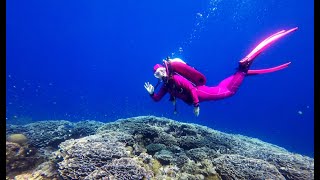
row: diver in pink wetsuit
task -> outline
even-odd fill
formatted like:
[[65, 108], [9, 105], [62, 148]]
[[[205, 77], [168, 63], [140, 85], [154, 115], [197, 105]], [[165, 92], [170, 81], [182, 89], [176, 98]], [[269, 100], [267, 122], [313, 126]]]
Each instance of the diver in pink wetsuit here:
[[247, 75], [251, 75], [267, 73], [277, 71], [286, 68], [291, 63], [289, 62], [272, 68], [256, 70], [251, 70], [249, 69], [254, 59], [271, 44], [282, 37], [298, 29], [297, 27], [287, 30], [282, 30], [268, 37], [252, 50], [246, 57], [239, 61], [239, 65], [237, 71], [232, 75], [223, 80], [216, 86], [205, 86], [206, 80], [204, 75], [189, 66], [179, 58], [164, 60], [164, 65], [156, 64], [153, 69], [155, 77], [164, 83], [158, 93], [154, 93], [154, 87], [147, 81], [144, 86], [154, 101], [159, 101], [166, 93], [170, 93], [170, 100], [175, 106], [176, 98], [183, 100], [186, 103], [194, 106], [194, 114], [198, 117], [200, 110], [199, 103], [205, 101], [217, 100], [229, 97], [235, 94]]

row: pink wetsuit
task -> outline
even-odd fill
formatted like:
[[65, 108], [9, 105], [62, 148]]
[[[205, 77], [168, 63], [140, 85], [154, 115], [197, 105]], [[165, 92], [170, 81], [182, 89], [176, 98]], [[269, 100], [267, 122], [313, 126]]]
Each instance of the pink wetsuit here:
[[254, 70], [249, 70], [250, 65], [255, 58], [264, 50], [279, 39], [292, 32], [298, 29], [298, 27], [287, 30], [282, 30], [278, 32], [273, 34], [265, 39], [261, 42], [244, 58], [240, 62], [239, 68], [237, 72], [231, 76], [223, 80], [216, 86], [210, 87], [203, 85], [199, 86], [195, 86], [188, 80], [181, 76], [177, 74], [173, 74], [171, 78], [167, 79], [157, 94], [152, 94], [151, 96], [155, 101], [159, 101], [167, 92], [171, 95], [170, 99], [172, 100], [173, 97], [179, 98], [191, 105], [198, 106], [199, 102], [213, 100], [217, 100], [225, 98], [234, 95], [243, 81], [243, 80], [246, 75], [267, 73], [277, 71], [286, 68], [291, 63], [289, 62], [276, 67], [266, 69]]
[[200, 102], [212, 100], [216, 100], [225, 98], [231, 96], [236, 93], [246, 74], [241, 71], [237, 71], [236, 73], [220, 82], [217, 86], [210, 87], [205, 85], [201, 86], [195, 86], [189, 81], [183, 77], [179, 75], [173, 75], [161, 88], [158, 93], [155, 93], [151, 96], [153, 100], [158, 101], [168, 92], [172, 96], [170, 97], [175, 97], [181, 99], [185, 102], [190, 105], [198, 106]]

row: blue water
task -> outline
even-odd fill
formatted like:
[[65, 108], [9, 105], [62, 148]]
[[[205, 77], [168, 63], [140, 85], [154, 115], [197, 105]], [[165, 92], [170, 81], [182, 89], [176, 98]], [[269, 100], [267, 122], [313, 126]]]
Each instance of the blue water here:
[[[120, 1], [42, 1], [28, 0], [6, 1], [6, 115], [8, 123], [25, 123], [40, 120], [62, 119], [76, 121], [89, 119], [106, 122], [133, 116], [146, 115], [163, 116], [184, 122], [198, 123], [221, 131], [254, 137], [283, 147], [293, 152], [314, 157], [314, 12], [313, 1], [277, 0], [210, 0], [196, 1], [192, 0]], [[152, 66], [168, 56], [180, 57], [206, 75], [208, 80], [208, 85], [215, 85], [234, 72], [240, 59], [249, 53], [252, 48], [264, 38], [280, 30], [296, 27], [300, 27], [297, 31], [281, 39], [257, 58], [252, 67], [253, 69], [270, 67], [291, 61], [290, 67], [279, 72], [246, 78], [236, 95], [224, 100], [200, 103], [200, 117], [193, 116], [192, 108], [181, 101], [177, 101], [178, 115], [173, 114], [173, 107], [166, 95], [160, 103], [153, 102], [144, 88], [144, 82], [150, 81], [154, 86], [157, 81], [152, 74]]]

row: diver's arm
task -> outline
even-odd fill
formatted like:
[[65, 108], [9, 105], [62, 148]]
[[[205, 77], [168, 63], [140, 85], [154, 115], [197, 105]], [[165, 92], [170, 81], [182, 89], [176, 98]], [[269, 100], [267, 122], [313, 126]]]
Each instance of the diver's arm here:
[[150, 95], [153, 100], [156, 101], [156, 102], [161, 100], [163, 96], [167, 93], [167, 88], [164, 86], [162, 86], [158, 93], [154, 93], [154, 92], [151, 94]]

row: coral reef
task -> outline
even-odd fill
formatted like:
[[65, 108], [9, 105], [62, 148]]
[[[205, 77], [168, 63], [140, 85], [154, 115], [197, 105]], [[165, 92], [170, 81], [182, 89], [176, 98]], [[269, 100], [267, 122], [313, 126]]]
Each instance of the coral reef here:
[[[177, 122], [169, 119], [152, 116], [140, 116], [124, 119], [120, 119], [114, 122], [106, 123], [100, 123], [93, 121], [84, 121], [76, 123], [65, 121], [50, 121], [33, 123], [21, 126], [13, 125], [7, 125], [7, 136], [14, 133], [23, 133], [45, 158], [51, 156], [35, 170], [20, 177], [40, 177], [45, 179], [119, 179], [192, 180], [247, 179], [263, 179], [310, 180], [314, 179], [314, 158], [292, 153], [281, 147], [252, 138], [240, 135], [228, 134], [195, 124]], [[16, 148], [15, 152], [19, 152], [19, 144], [11, 144], [12, 148]]]
[[16, 143], [22, 145], [26, 143], [27, 143], [28, 140], [26, 136], [22, 134], [12, 134], [8, 136], [7, 141], [10, 142]]
[[172, 160], [174, 155], [171, 151], [165, 150], [161, 150], [157, 152], [156, 152], [154, 156], [157, 160], [161, 162], [161, 164], [165, 165], [169, 165], [171, 161]]
[[67, 121], [39, 121], [41, 122], [30, 123], [30, 124], [19, 126], [21, 125], [7, 125], [7, 134], [12, 133], [20, 132], [26, 135], [28, 138], [30, 142], [29, 143], [35, 147], [45, 147], [50, 146], [57, 147], [57, 145], [69, 138], [71, 135], [72, 123]]
[[63, 179], [100, 179], [103, 177], [113, 179], [143, 179], [152, 176], [152, 172], [147, 170], [135, 159], [129, 157], [129, 151], [125, 147], [125, 143], [118, 141], [122, 134], [117, 132], [108, 133], [88, 136], [77, 140], [68, 140], [60, 144], [60, 149], [57, 153], [57, 157], [61, 158], [62, 161], [58, 163], [59, 169], [59, 173]]
[[22, 146], [16, 143], [10, 142], [6, 142], [6, 174], [9, 178], [20, 172], [26, 171], [31, 169], [44, 160], [43, 159], [43, 158], [37, 154], [36, 149], [32, 148], [28, 148], [28, 146]]
[[75, 123], [74, 122], [73, 128], [71, 134], [71, 138], [77, 138], [84, 137], [90, 135], [95, 134], [95, 132], [100, 126], [104, 125], [104, 123], [96, 121], [88, 120], [84, 120], [86, 121], [82, 121]]
[[6, 129], [6, 134], [8, 139], [10, 134], [21, 133], [25, 135], [29, 140], [29, 144], [33, 146], [38, 148], [51, 146], [57, 148], [60, 143], [68, 139], [81, 137], [90, 135], [95, 133], [96, 129], [100, 126], [105, 124], [97, 121], [82, 121], [77, 123], [73, 123], [68, 121], [63, 120], [57, 121], [50, 121], [41, 121], [28, 124], [24, 125], [13, 125], [7, 124]]
[[[229, 134], [214, 130], [200, 125], [177, 122], [169, 119], [150, 116], [140, 116], [126, 119], [120, 119], [115, 122], [107, 124], [98, 128], [97, 133], [114, 130], [134, 135], [136, 142], [146, 148], [151, 155], [164, 165], [175, 163], [180, 169], [180, 174], [190, 179], [195, 174], [200, 173], [205, 175], [205, 178], [213, 177], [217, 177], [215, 173], [225, 177], [233, 178], [232, 171], [241, 171], [243, 179], [258, 177], [256, 178], [297, 179], [314, 179], [314, 159], [289, 152], [283, 148], [252, 138], [240, 135]], [[230, 163], [229, 168], [225, 170], [219, 164], [219, 159], [226, 159], [231, 157], [223, 155], [237, 155], [236, 157], [230, 156], [237, 161], [242, 162], [241, 166], [236, 163]], [[215, 163], [216, 172], [204, 167], [202, 163], [206, 161], [207, 167], [211, 166]], [[230, 169], [230, 175], [223, 175], [227, 173]]]
[[11, 179], [18, 180], [27, 180], [25, 179], [32, 180], [59, 180], [60, 178], [56, 170], [54, 162], [50, 161], [46, 161], [39, 165], [32, 171], [27, 172], [17, 175], [13, 178]]
[[285, 180], [284, 176], [281, 174], [275, 166], [263, 160], [251, 158], [244, 157], [239, 155], [230, 155], [226, 154], [219, 157], [213, 160], [213, 163], [216, 168], [216, 170], [222, 178], [223, 179], [270, 179]]

